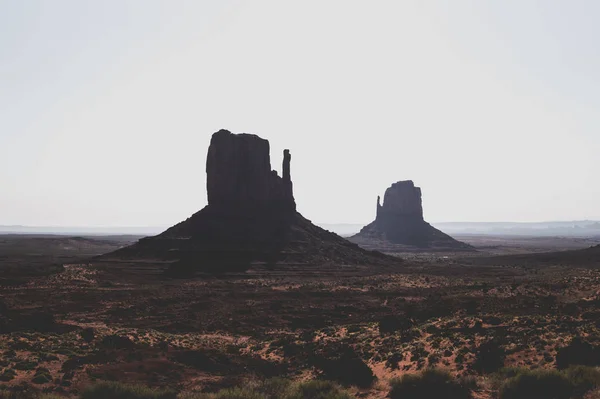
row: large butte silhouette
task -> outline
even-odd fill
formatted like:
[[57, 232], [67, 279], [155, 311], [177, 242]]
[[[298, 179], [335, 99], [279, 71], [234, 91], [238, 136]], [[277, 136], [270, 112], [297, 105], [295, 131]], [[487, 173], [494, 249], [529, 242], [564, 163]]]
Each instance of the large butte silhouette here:
[[385, 251], [406, 250], [432, 250], [469, 251], [475, 249], [469, 245], [456, 240], [432, 226], [424, 220], [423, 214], [421, 189], [415, 186], [412, 180], [394, 182], [385, 192], [383, 204], [381, 204], [380, 197], [377, 198], [376, 220], [362, 228], [359, 233], [351, 237], [350, 240], [366, 248]]
[[153, 237], [145, 238], [130, 246], [103, 257], [115, 259], [151, 259], [172, 261], [170, 272], [177, 274], [200, 272], [224, 272], [244, 270], [257, 263], [272, 265], [278, 264], [311, 265], [335, 264], [340, 265], [390, 265], [399, 263], [400, 259], [367, 250], [313, 224], [296, 211], [291, 174], [291, 155], [289, 150], [284, 151], [283, 158], [282, 177], [271, 169], [269, 141], [252, 134], [234, 134], [226, 130], [220, 130], [212, 135], [206, 162], [208, 205], [186, 220]]

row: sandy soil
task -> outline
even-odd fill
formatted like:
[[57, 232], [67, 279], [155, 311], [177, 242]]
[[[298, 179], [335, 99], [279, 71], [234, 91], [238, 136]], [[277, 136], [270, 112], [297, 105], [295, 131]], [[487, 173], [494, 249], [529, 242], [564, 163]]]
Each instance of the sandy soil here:
[[[457, 375], [479, 375], [474, 365], [480, 345], [492, 339], [497, 340], [506, 356], [504, 366], [554, 368], [556, 352], [575, 336], [586, 336], [592, 342], [600, 341], [600, 295], [600, 257], [568, 263], [521, 257], [517, 264], [506, 265], [490, 254], [504, 254], [535, 252], [549, 247], [547, 239], [518, 242], [476, 238], [471, 243], [483, 249], [478, 255], [452, 254], [412, 254], [396, 269], [307, 265], [280, 265], [269, 271], [259, 264], [244, 274], [200, 277], [189, 279], [166, 279], [162, 273], [168, 265], [157, 262], [106, 263], [72, 262], [56, 273], [28, 276], [0, 286], [0, 324], [0, 383], [11, 388], [22, 384], [67, 395], [76, 393], [92, 381], [103, 379], [143, 383], [148, 385], [209, 391], [250, 379], [281, 375], [297, 380], [321, 375], [323, 363], [339, 352], [350, 352], [371, 368], [378, 380], [370, 389], [352, 389], [358, 397], [385, 398], [390, 378], [432, 367], [444, 368]], [[485, 376], [480, 378], [476, 394], [478, 398], [492, 397], [493, 391], [485, 382]], [[33, 382], [38, 368], [47, 369], [49, 380]], [[585, 243], [568, 241], [558, 248], [571, 249]]]

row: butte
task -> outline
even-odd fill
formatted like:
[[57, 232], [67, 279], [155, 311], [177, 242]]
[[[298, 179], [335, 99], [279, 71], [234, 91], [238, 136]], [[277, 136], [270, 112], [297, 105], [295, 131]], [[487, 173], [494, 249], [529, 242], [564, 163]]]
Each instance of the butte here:
[[291, 155], [288, 149], [284, 151], [283, 158], [282, 177], [271, 169], [269, 142], [256, 135], [248, 134], [234, 134], [226, 130], [220, 130], [212, 135], [206, 162], [208, 205], [187, 219], [173, 226], [157, 236], [143, 238], [134, 244], [101, 257], [104, 261], [164, 261], [170, 265], [166, 272], [176, 276], [197, 273], [241, 272], [261, 264], [268, 269], [280, 265], [287, 265], [297, 269], [307, 265], [316, 266], [330, 265], [343, 266], [398, 266], [402, 260], [375, 251], [365, 250], [333, 233], [316, 226], [297, 212], [291, 177]]
[[467, 244], [456, 240], [432, 226], [424, 220], [423, 214], [421, 189], [415, 186], [412, 180], [395, 182], [385, 192], [383, 206], [380, 202], [380, 197], [377, 198], [377, 204], [376, 219], [371, 223], [363, 227], [360, 232], [348, 239], [366, 248], [375, 249], [386, 252], [418, 251], [471, 251], [475, 249]]

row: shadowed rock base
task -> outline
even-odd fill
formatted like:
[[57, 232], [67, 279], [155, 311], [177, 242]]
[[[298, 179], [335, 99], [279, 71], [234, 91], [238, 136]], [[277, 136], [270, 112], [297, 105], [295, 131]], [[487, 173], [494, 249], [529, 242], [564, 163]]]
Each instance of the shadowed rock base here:
[[184, 276], [198, 271], [210, 273], [231, 272], [239, 272], [249, 269], [252, 264], [263, 263], [267, 265], [291, 264], [388, 265], [398, 264], [400, 260], [372, 251], [368, 251], [334, 234], [316, 226], [296, 212], [289, 214], [273, 212], [266, 210], [247, 213], [233, 214], [208, 206], [187, 220], [154, 237], [148, 237], [131, 246], [115, 252], [109, 257], [127, 259], [153, 259], [173, 261], [170, 271], [173, 276]]

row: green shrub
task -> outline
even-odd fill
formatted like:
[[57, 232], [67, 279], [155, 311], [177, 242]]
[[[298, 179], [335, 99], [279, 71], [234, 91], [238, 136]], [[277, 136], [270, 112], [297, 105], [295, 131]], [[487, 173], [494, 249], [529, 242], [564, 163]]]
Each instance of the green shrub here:
[[21, 360], [15, 364], [14, 369], [24, 371], [32, 370], [36, 368], [38, 364], [39, 363], [35, 361]]
[[493, 389], [498, 390], [503, 386], [506, 381], [516, 376], [521, 373], [523, 369], [515, 367], [505, 367], [492, 374], [488, 375], [489, 380]]
[[235, 387], [237, 388], [226, 389], [219, 392], [210, 397], [212, 399], [268, 399], [264, 394], [262, 394], [251, 388], [243, 388]]
[[48, 383], [52, 381], [52, 377], [48, 374], [37, 374], [33, 377], [32, 381], [33, 383], [38, 384], [43, 384]]
[[36, 371], [36, 372], [32, 380], [33, 383], [38, 384], [43, 384], [48, 383], [52, 381], [52, 378], [50, 372], [47, 368], [41, 367], [39, 367]]
[[573, 391], [573, 386], [565, 375], [555, 370], [523, 370], [513, 377], [505, 381], [500, 390], [500, 399], [569, 399]]
[[176, 399], [351, 399], [353, 398], [338, 385], [332, 382], [317, 380], [294, 384], [288, 380], [280, 378], [273, 378], [250, 387], [225, 389], [218, 392], [210, 394], [206, 393], [182, 393]]
[[152, 389], [144, 386], [124, 384], [116, 382], [101, 382], [87, 388], [81, 395], [81, 399], [103, 399], [107, 398], [116, 399], [175, 399], [177, 395], [171, 391]]
[[355, 386], [363, 388], [370, 387], [376, 379], [372, 370], [358, 355], [351, 347], [342, 347], [340, 348], [329, 348], [330, 353], [323, 356], [316, 356], [313, 360], [313, 365], [321, 371], [321, 377], [325, 380], [334, 381], [346, 386]]
[[332, 382], [328, 381], [315, 380], [297, 384], [286, 398], [287, 399], [352, 399], [352, 397], [336, 384]]
[[210, 393], [183, 393], [177, 396], [177, 399], [269, 399], [268, 397], [258, 392], [252, 388], [241, 388], [237, 387], [222, 390], [216, 393], [208, 394]]
[[49, 394], [38, 394], [34, 392], [20, 391], [16, 391], [0, 390], [0, 399], [65, 399], [65, 398], [57, 395]]
[[5, 369], [0, 375], [0, 381], [5, 382], [11, 381], [16, 376], [16, 372], [12, 369]]
[[59, 360], [59, 359], [56, 355], [44, 352], [39, 355], [39, 357], [40, 361], [44, 361], [47, 362]]
[[558, 369], [565, 369], [572, 365], [596, 366], [600, 364], [600, 347], [594, 346], [578, 337], [576, 337], [568, 344], [570, 345], [558, 349], [556, 357], [556, 365]]
[[583, 366], [570, 366], [564, 373], [573, 387], [573, 391], [572, 396], [576, 398], [583, 397], [587, 392], [600, 386], [600, 371], [595, 368]]
[[274, 399], [283, 397], [289, 393], [292, 385], [291, 381], [287, 379], [283, 378], [279, 378], [275, 377], [261, 382], [257, 389], [261, 393], [265, 395], [268, 399]]
[[427, 398], [438, 399], [471, 399], [471, 393], [470, 388], [457, 379], [454, 379], [449, 373], [434, 369], [430, 369], [417, 374], [408, 374], [398, 379], [392, 380], [391, 385], [392, 386], [389, 397], [392, 399], [422, 399]]
[[496, 340], [491, 340], [481, 344], [477, 349], [475, 355], [475, 360], [473, 364], [473, 369], [482, 374], [486, 374], [494, 372], [504, 367], [505, 354], [500, 344]]
[[547, 370], [505, 369], [501, 372], [505, 380], [500, 387], [500, 398], [503, 399], [548, 399], [546, 398], [557, 399], [582, 398], [586, 393], [595, 388], [600, 387], [600, 371], [594, 368], [585, 366], [573, 366], [563, 371]]

